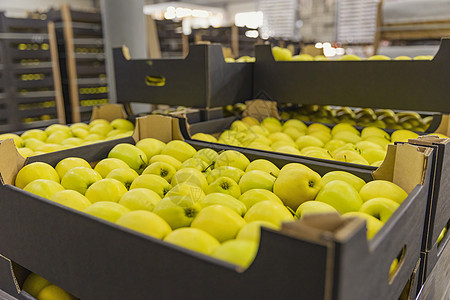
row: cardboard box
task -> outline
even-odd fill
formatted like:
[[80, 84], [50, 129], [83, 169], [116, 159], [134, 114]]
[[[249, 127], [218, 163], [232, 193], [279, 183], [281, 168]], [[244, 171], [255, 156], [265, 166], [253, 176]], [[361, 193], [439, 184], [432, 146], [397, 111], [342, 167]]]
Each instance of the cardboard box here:
[[114, 48], [114, 62], [117, 98], [120, 103], [138, 102], [156, 104], [180, 105], [206, 109], [242, 102], [252, 97], [253, 63], [226, 63], [224, 59], [221, 46], [217, 44], [200, 44], [198, 45], [190, 45], [188, 55], [183, 59], [131, 59], [124, 49]]
[[[28, 193], [11, 185], [17, 172], [23, 164], [14, 149], [12, 139], [0, 143], [1, 163], [2, 184], [0, 193], [0, 253], [22, 266], [38, 274], [83, 299], [126, 299], [191, 297], [200, 298], [281, 298], [286, 299], [302, 297], [313, 299], [397, 299], [416, 268], [419, 259], [432, 164], [425, 164], [432, 154], [432, 149], [408, 145], [390, 146], [387, 160], [372, 176], [393, 181], [410, 193], [407, 198], [372, 240], [366, 241], [365, 222], [359, 219], [343, 219], [329, 215], [306, 218], [302, 221], [286, 223], [281, 232], [262, 229], [260, 246], [255, 260], [247, 270], [121, 227]], [[179, 120], [158, 116], [151, 116], [137, 122], [135, 138], [154, 137], [166, 141], [182, 137]], [[249, 159], [267, 158], [279, 166], [303, 160], [272, 153], [248, 151]], [[102, 159], [107, 149], [83, 153], [79, 150], [69, 155], [78, 155], [92, 162]], [[343, 170], [337, 165], [308, 161], [308, 165], [314, 169]], [[391, 263], [396, 257], [400, 257], [399, 267], [391, 279], [388, 274]], [[367, 180], [371, 177], [371, 171], [358, 169], [357, 173]], [[24, 283], [18, 280], [19, 287]], [[57, 161], [48, 161], [54, 165]]]
[[448, 103], [448, 96], [450, 92], [450, 86], [447, 81], [450, 76], [450, 39], [442, 39], [439, 50], [432, 61], [311, 61], [275, 61], [271, 52], [270, 45], [255, 45], [254, 86], [253, 95], [263, 92], [271, 98], [284, 103], [314, 104], [329, 105], [344, 105], [352, 107], [361, 107], [403, 109], [417, 111], [428, 111], [446, 113], [450, 113], [450, 107]]

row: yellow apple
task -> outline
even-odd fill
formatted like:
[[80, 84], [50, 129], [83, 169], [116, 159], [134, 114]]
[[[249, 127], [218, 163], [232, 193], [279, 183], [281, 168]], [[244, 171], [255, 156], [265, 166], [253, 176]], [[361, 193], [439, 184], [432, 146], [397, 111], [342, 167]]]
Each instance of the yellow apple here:
[[199, 187], [203, 190], [204, 190], [208, 187], [208, 183], [205, 177], [199, 170], [192, 168], [182, 168], [176, 172], [172, 178], [171, 183], [172, 186], [175, 186], [181, 183], [189, 183], [193, 185], [197, 185]]
[[347, 123], [342, 123], [335, 125], [331, 130], [331, 135], [336, 135], [336, 133], [344, 131], [351, 132], [357, 135], [360, 135], [360, 132], [353, 126]]
[[118, 203], [126, 207], [131, 210], [144, 210], [153, 211], [155, 206], [161, 199], [161, 197], [153, 191], [149, 189], [143, 188], [137, 188], [132, 190], [128, 191], [124, 194], [123, 194]]
[[121, 160], [117, 158], [106, 158], [99, 161], [94, 168], [94, 170], [98, 172], [101, 176], [102, 178], [106, 178], [107, 176], [112, 170], [120, 168], [129, 168], [128, 164]]
[[362, 60], [359, 56], [351, 54], [347, 54], [343, 56], [339, 59], [337, 60], [344, 61], [358, 61]]
[[127, 165], [133, 169], [139, 174], [147, 167], [147, 162], [148, 162], [146, 154], [141, 150], [137, 147], [130, 144], [122, 143], [115, 146], [108, 154], [108, 158], [116, 158], [124, 161]]
[[115, 222], [116, 220], [124, 214], [130, 211], [129, 209], [122, 205], [115, 202], [107, 201], [98, 202], [94, 203], [85, 209], [83, 212], [111, 222]]
[[20, 155], [25, 158], [29, 157], [34, 155], [34, 151], [33, 150], [29, 148], [24, 147], [22, 148], [18, 148], [17, 150]]
[[333, 180], [324, 185], [320, 191], [315, 199], [317, 201], [326, 203], [332, 206], [340, 213], [344, 213], [352, 211], [358, 211], [363, 203], [363, 201], [357, 190], [350, 184], [345, 181], [339, 180]]
[[142, 174], [152, 174], [157, 175], [163, 178], [169, 182], [172, 180], [173, 175], [177, 172], [175, 168], [171, 165], [165, 162], [159, 161], [160, 162], [155, 162], [151, 164], [144, 170]]
[[275, 118], [271, 117], [267, 117], [269, 118], [265, 118], [261, 123], [261, 126], [271, 133], [278, 132], [279, 132], [282, 130], [282, 126], [279, 120]]
[[106, 136], [113, 128], [110, 124], [97, 124], [90, 127], [89, 132], [91, 134], [97, 134], [102, 136]]
[[359, 192], [361, 189], [366, 183], [364, 180], [355, 175], [348, 172], [342, 171], [332, 171], [327, 173], [322, 177], [322, 181], [323, 185], [325, 185], [330, 182], [334, 180], [339, 180], [344, 181], [351, 185]]
[[324, 145], [324, 143], [318, 138], [314, 136], [308, 135], [303, 135], [305, 136], [300, 136], [295, 142], [299, 148], [300, 150], [307, 147], [314, 146], [319, 147], [323, 147]]
[[45, 132], [45, 131], [38, 129], [30, 129], [21, 134], [22, 141], [30, 138], [34, 138], [42, 141], [46, 141], [47, 137], [47, 135]]
[[107, 201], [118, 202], [120, 199], [127, 191], [126, 187], [119, 181], [115, 179], [111, 178], [106, 178], [98, 181], [89, 186], [89, 187], [86, 191], [85, 195], [89, 200], [92, 203], [103, 201]]
[[344, 141], [340, 140], [334, 140], [334, 139], [329, 141], [322, 147], [327, 150], [331, 153], [332, 153], [337, 149], [342, 147], [346, 145], [346, 143]]
[[108, 175], [104, 178], [111, 178], [119, 181], [128, 189], [129, 189], [132, 183], [139, 175], [137, 172], [127, 166], [127, 167], [115, 169], [108, 173]]
[[88, 207], [92, 204], [87, 198], [78, 192], [73, 190], [63, 190], [58, 192], [57, 192], [50, 197], [49, 199], [53, 201], [72, 208], [78, 210], [82, 211]]
[[78, 167], [82, 167], [91, 168], [90, 164], [85, 160], [81, 158], [77, 157], [68, 157], [58, 162], [58, 163], [55, 167], [55, 169], [59, 176], [59, 178], [63, 178], [63, 177], [66, 173], [68, 171], [73, 168]]
[[246, 172], [254, 170], [259, 170], [264, 171], [276, 177], [279, 175], [280, 169], [275, 165], [271, 162], [265, 159], [257, 159], [250, 162], [245, 171], [247, 171]]
[[362, 212], [357, 211], [354, 211], [343, 214], [343, 217], [349, 218], [350, 217], [357, 217], [366, 220], [367, 235], [367, 239], [369, 240], [373, 238], [377, 232], [381, 229], [384, 223], [372, 216]]
[[41, 300], [49, 300], [53, 299], [64, 300], [76, 300], [77, 298], [65, 291], [61, 288], [55, 285], [51, 284], [49, 284], [42, 289], [37, 296], [37, 299]]
[[173, 140], [166, 144], [163, 149], [162, 148], [161, 154], [165, 155], [169, 155], [173, 157], [181, 162], [183, 162], [189, 158], [191, 158], [196, 152], [195, 148], [194, 148], [186, 142], [178, 140]]
[[113, 129], [118, 130], [131, 131], [135, 130], [133, 129], [135, 128], [133, 123], [125, 119], [119, 119], [121, 118], [111, 121], [110, 125], [111, 125]]
[[249, 209], [255, 204], [262, 201], [273, 201], [277, 203], [282, 205], [283, 203], [278, 196], [273, 193], [273, 192], [263, 189], [253, 189], [247, 191], [240, 196], [239, 199], [247, 208], [247, 210]]
[[259, 243], [260, 239], [261, 227], [263, 227], [278, 230], [280, 229], [280, 226], [278, 226], [270, 222], [266, 221], [252, 221], [243, 226], [239, 232], [236, 237], [236, 239], [243, 240], [248, 240], [253, 241], [257, 243]]
[[153, 211], [155, 213], [165, 220], [170, 226], [174, 230], [178, 228], [190, 226], [190, 225], [194, 219], [202, 209], [201, 205], [198, 201], [194, 200], [190, 197], [172, 196], [167, 196], [157, 203]]
[[291, 60], [292, 56], [292, 53], [287, 49], [276, 46], [272, 48], [272, 54], [276, 62], [277, 61], [287, 61]]
[[314, 124], [310, 124], [307, 129], [307, 134], [310, 134], [317, 131], [322, 131], [330, 133], [331, 131], [331, 129], [325, 125], [324, 125], [320, 123], [312, 123]]
[[218, 259], [226, 261], [239, 266], [243, 268], [248, 268], [254, 259], [257, 253], [258, 249], [258, 243], [253, 241], [247, 240], [230, 240], [217, 247], [212, 256]]
[[391, 142], [408, 142], [408, 139], [416, 139], [419, 135], [413, 131], [401, 129], [402, 130], [397, 130], [391, 134]]
[[249, 127], [249, 125], [244, 122], [240, 120], [236, 120], [231, 124], [230, 129], [231, 130], [233, 131], [244, 132], [248, 131]]
[[239, 152], [234, 150], [226, 150], [219, 155], [215, 163], [215, 168], [218, 168], [222, 166], [230, 166], [241, 169], [241, 170], [245, 170], [250, 163], [250, 162], [246, 156]]
[[250, 207], [244, 217], [244, 220], [248, 223], [255, 221], [266, 221], [275, 224], [276, 226], [280, 226], [282, 222], [294, 221], [294, 218], [289, 210], [283, 205], [273, 201], [266, 200], [256, 203]]
[[220, 243], [213, 236], [202, 230], [195, 228], [185, 228], [176, 229], [167, 235], [164, 239], [164, 241], [186, 248], [195, 251], [208, 255], [212, 254], [216, 248], [220, 246]]
[[89, 124], [89, 128], [93, 127], [94, 126], [99, 124], [108, 125], [110, 124], [110, 122], [104, 119], [94, 119], [96, 120], [92, 120]]
[[54, 194], [60, 191], [64, 190], [64, 187], [59, 184], [59, 183], [52, 180], [44, 179], [36, 179], [27, 184], [23, 189], [23, 190], [48, 199]]
[[181, 168], [182, 164], [183, 163], [173, 157], [168, 155], [159, 154], [151, 157], [149, 161], [149, 164], [152, 164], [156, 162], [164, 162], [171, 165], [177, 170], [178, 170]]
[[210, 184], [208, 186], [205, 190], [206, 195], [207, 194], [216, 193], [222, 193], [230, 195], [234, 197], [235, 198], [239, 198], [241, 194], [240, 188], [238, 184], [232, 179], [228, 177], [219, 177], [214, 181]]
[[393, 59], [395, 60], [412, 60], [412, 58], [408, 56], [398, 56]]
[[384, 161], [386, 154], [386, 150], [382, 149], [375, 149], [371, 148], [373, 149], [366, 149], [362, 151], [361, 155], [367, 160], [369, 164], [373, 164], [375, 162], [380, 161]]
[[332, 138], [331, 134], [329, 132], [323, 131], [317, 131], [310, 133], [309, 136], [313, 136], [316, 137], [321, 140], [324, 144], [331, 140]]
[[386, 222], [399, 206], [399, 204], [391, 199], [378, 197], [380, 198], [374, 198], [367, 201], [361, 206], [359, 211], [366, 213], [378, 219], [384, 223]]
[[258, 170], [252, 170], [246, 172], [241, 178], [239, 182], [239, 187], [242, 194], [249, 190], [254, 189], [264, 189], [272, 191], [273, 185], [275, 181], [276, 177], [264, 171]]
[[79, 122], [77, 123], [72, 124], [68, 127], [72, 130], [72, 133], [74, 129], [82, 129], [89, 130], [89, 125], [85, 123]]
[[89, 131], [87, 129], [81, 128], [75, 128], [71, 130], [73, 136], [81, 139], [85, 139], [89, 134]]
[[29, 274], [23, 284], [22, 289], [32, 296], [36, 298], [41, 290], [47, 286], [51, 284], [49, 281], [38, 275], [34, 273]]
[[361, 132], [361, 138], [365, 139], [366, 138], [372, 136], [376, 136], [384, 138], [389, 140], [390, 138], [389, 134], [383, 130], [379, 128], [375, 127], [365, 127]]
[[227, 194], [221, 193], [212, 193], [207, 195], [202, 199], [199, 202], [202, 206], [204, 208], [211, 205], [221, 205], [226, 206], [233, 210], [237, 213], [242, 216], [246, 213], [247, 209], [244, 203], [243, 203], [232, 196]]
[[137, 210], [128, 212], [119, 217], [115, 223], [119, 225], [139, 232], [159, 239], [162, 239], [169, 234], [172, 230], [168, 223], [158, 215], [152, 212], [145, 210]]
[[47, 179], [59, 183], [60, 181], [58, 174], [52, 166], [46, 163], [40, 162], [36, 162], [27, 165], [22, 168], [18, 173], [15, 180], [15, 186], [22, 189], [29, 183], [37, 179]]
[[208, 166], [210, 165], [216, 160], [219, 155], [216, 151], [210, 148], [204, 148], [199, 150], [194, 154], [193, 158], [200, 159], [204, 161]]
[[130, 187], [130, 190], [137, 188], [146, 188], [152, 190], [158, 194], [162, 199], [164, 196], [172, 187], [166, 180], [161, 177], [157, 175], [151, 174], [143, 174], [136, 178], [132, 183]]
[[182, 163], [182, 169], [185, 168], [193, 168], [198, 170], [201, 172], [202, 172], [209, 166], [203, 160], [195, 158], [194, 159], [193, 157], [186, 160]]
[[313, 201], [307, 201], [301, 204], [296, 211], [296, 214], [301, 220], [304, 216], [309, 215], [318, 214], [335, 213], [339, 214], [339, 212], [332, 206], [326, 203], [312, 200]]
[[69, 189], [74, 190], [84, 195], [85, 195], [87, 189], [93, 184], [98, 181], [102, 179], [101, 175], [96, 171], [90, 168], [84, 167], [76, 167], [67, 171], [61, 180], [61, 184], [65, 189]]
[[49, 126], [44, 130], [47, 135], [48, 136], [49, 136], [53, 133], [59, 131], [63, 131], [70, 135], [71, 135], [71, 131], [69, 127], [67, 125], [57, 124], [53, 124]]
[[368, 183], [362, 187], [359, 193], [363, 201], [366, 202], [371, 199], [376, 198], [382, 197], [383, 198], [387, 198], [395, 201], [400, 204], [406, 199], [408, 195], [402, 188], [395, 184], [391, 182], [384, 180], [375, 180]]
[[351, 150], [343, 150], [341, 151], [340, 151], [333, 156], [335, 158], [334, 159], [345, 162], [361, 164], [369, 165], [369, 163], [365, 160], [366, 159], [356, 152]]
[[367, 60], [391, 60], [391, 58], [387, 56], [383, 55], [374, 55], [369, 57], [368, 56]]

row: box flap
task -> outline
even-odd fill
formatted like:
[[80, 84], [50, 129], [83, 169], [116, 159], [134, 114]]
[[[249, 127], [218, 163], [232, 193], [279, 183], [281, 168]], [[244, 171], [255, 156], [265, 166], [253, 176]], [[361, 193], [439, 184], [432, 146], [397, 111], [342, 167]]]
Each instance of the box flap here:
[[436, 130], [436, 131], [434, 132], [439, 133], [449, 136], [450, 134], [450, 116], [447, 114], [443, 114], [442, 117], [441, 122], [439, 126]]
[[183, 140], [183, 135], [181, 134], [180, 125], [179, 126], [180, 119], [168, 116], [158, 115], [147, 115], [149, 116], [140, 117], [136, 119], [135, 132], [134, 130], [133, 136], [134, 140], [138, 141], [145, 138], [154, 138], [162, 141], [166, 143], [174, 139]]
[[125, 119], [127, 118], [127, 114], [122, 104], [103, 104], [105, 105], [94, 106], [93, 109], [91, 117], [91, 121], [95, 120], [96, 119], [104, 119], [111, 122], [112, 121], [119, 118], [123, 118]]
[[408, 194], [414, 189], [417, 184], [423, 185], [426, 171], [427, 159], [433, 151], [431, 148], [424, 147], [407, 144], [396, 144], [396, 156], [393, 177], [393, 182], [404, 189]]
[[245, 102], [246, 108], [243, 113], [243, 117], [248, 116], [252, 117], [256, 119], [261, 122], [263, 120], [268, 117], [273, 117], [277, 119], [280, 119], [277, 108], [277, 102], [258, 99]]
[[440, 138], [437, 136], [432, 134], [428, 134], [430, 135], [420, 136], [416, 139], [409, 139], [408, 142], [410, 143], [428, 146], [431, 146], [437, 144], [448, 144], [450, 141], [450, 139], [448, 138]]
[[372, 174], [374, 179], [377, 180], [382, 180], [393, 181], [393, 176], [396, 157], [396, 146], [394, 145], [388, 145], [387, 153], [385, 159], [378, 169], [375, 170]]
[[15, 178], [20, 169], [24, 166], [26, 159], [19, 154], [15, 145], [13, 139], [9, 139], [0, 141], [0, 180], [2, 184], [10, 184], [14, 186]]

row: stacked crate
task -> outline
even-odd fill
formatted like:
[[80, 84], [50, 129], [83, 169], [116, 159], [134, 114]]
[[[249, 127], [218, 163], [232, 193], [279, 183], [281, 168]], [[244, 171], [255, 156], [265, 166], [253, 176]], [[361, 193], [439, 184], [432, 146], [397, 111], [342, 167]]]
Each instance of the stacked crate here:
[[101, 104], [108, 103], [108, 91], [101, 15], [99, 11], [77, 11], [72, 9], [67, 5], [62, 5], [60, 10], [50, 10], [47, 14], [49, 19], [55, 23], [55, 27], [60, 58], [61, 68], [66, 104], [66, 113], [71, 123], [89, 120], [91, 115], [93, 106]]
[[182, 22], [178, 22], [170, 20], [155, 20], [160, 48], [162, 58], [179, 57], [184, 57], [188, 50], [188, 37], [183, 34], [182, 27]]
[[65, 119], [57, 60], [57, 52], [52, 50], [55, 46], [53, 37], [48, 30], [48, 24], [46, 20], [27, 18], [10, 18], [1, 13], [0, 18], [0, 121], [0, 132], [25, 130], [30, 128], [47, 126], [56, 122], [65, 123]]

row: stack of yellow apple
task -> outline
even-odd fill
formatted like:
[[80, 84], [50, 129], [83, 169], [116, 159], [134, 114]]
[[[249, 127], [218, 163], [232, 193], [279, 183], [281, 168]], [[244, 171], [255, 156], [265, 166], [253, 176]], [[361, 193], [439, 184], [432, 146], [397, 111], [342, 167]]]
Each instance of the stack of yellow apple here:
[[[331, 59], [323, 55], [318, 55], [314, 56], [307, 54], [292, 55], [292, 53], [289, 49], [276, 46], [272, 48], [272, 52], [273, 56], [276, 61], [331, 61]], [[357, 55], [351, 54], [347, 54], [334, 60], [336, 61], [358, 61], [367, 60], [371, 61], [380, 60], [391, 60], [391, 58], [387, 56], [383, 55], [375, 55], [371, 56], [366, 59], [361, 58]], [[434, 56], [428, 55], [420, 55], [413, 58], [406, 56], [399, 56], [394, 58], [393, 60], [432, 60]]]
[[56, 300], [73, 300], [78, 299], [62, 289], [58, 286], [53, 284], [47, 280], [40, 276], [32, 272], [26, 279], [22, 287], [22, 289], [32, 296], [38, 300], [47, 300], [51, 299]]
[[280, 169], [269, 160], [259, 159], [250, 162], [244, 154], [234, 150], [228, 150], [219, 154], [211, 148], [195, 149], [184, 141], [175, 140], [166, 144], [156, 139], [148, 138], [140, 141], [136, 145], [118, 144], [110, 152], [107, 158], [101, 160], [92, 168], [90, 164], [81, 158], [71, 157], [61, 160], [54, 168], [46, 163], [37, 162], [26, 165], [17, 173], [15, 185], [27, 191], [67, 206], [180, 246], [246, 267], [253, 261], [258, 247], [260, 227], [279, 228], [282, 222], [292, 221], [307, 214], [329, 212], [342, 214], [347, 217], [357, 216], [367, 220], [368, 238], [372, 238], [408, 194], [392, 182], [377, 180], [366, 183], [355, 175], [341, 171], [331, 171], [322, 177], [307, 166], [296, 163], [287, 164]]
[[43, 130], [39, 129], [30, 129], [19, 135], [11, 133], [0, 134], [0, 140], [11, 138], [14, 139], [15, 144], [20, 154], [24, 157], [28, 157], [71, 148], [108, 140], [118, 139], [132, 135], [134, 130], [134, 124], [126, 119], [116, 119], [110, 122], [103, 119], [97, 119], [88, 124], [84, 123], [75, 123], [69, 126], [67, 125], [55, 124], [51, 125]]
[[367, 127], [360, 132], [350, 124], [342, 123], [331, 128], [319, 123], [314, 123], [308, 126], [299, 120], [292, 119], [282, 123], [275, 118], [271, 117], [265, 119], [260, 123], [252, 117], [245, 117], [241, 120], [234, 121], [229, 129], [222, 132], [218, 140], [212, 135], [201, 133], [194, 134], [191, 138], [195, 139], [257, 149], [305, 156], [375, 166], [379, 166], [384, 160], [386, 153], [387, 145], [399, 141], [405, 142], [409, 139], [418, 137], [418, 134], [408, 130], [397, 130], [390, 135], [378, 127]]

